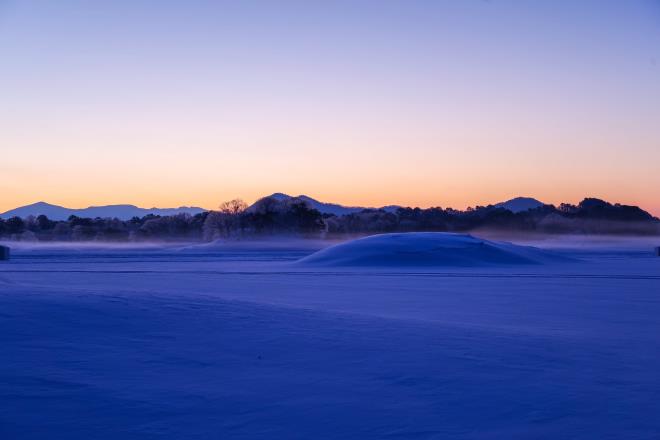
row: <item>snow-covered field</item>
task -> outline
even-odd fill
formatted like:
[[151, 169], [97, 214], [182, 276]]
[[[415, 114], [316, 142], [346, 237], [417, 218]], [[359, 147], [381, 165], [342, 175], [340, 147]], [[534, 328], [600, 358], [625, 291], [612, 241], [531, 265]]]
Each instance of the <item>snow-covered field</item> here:
[[[0, 262], [0, 439], [599, 439], [660, 439], [660, 259], [651, 253], [660, 239], [615, 240], [575, 238], [534, 241], [552, 252], [529, 264], [503, 259], [500, 265], [462, 248], [461, 264], [399, 264], [391, 258], [371, 260], [373, 246], [349, 247], [351, 255], [361, 251], [366, 258], [353, 265], [336, 249], [296, 262], [323, 246], [318, 241], [194, 246], [14, 246], [12, 261]], [[538, 251], [497, 245], [526, 258]], [[439, 243], [427, 250], [437, 257]], [[467, 238], [454, 246], [473, 246]], [[391, 252], [407, 252], [411, 249], [390, 248]]]

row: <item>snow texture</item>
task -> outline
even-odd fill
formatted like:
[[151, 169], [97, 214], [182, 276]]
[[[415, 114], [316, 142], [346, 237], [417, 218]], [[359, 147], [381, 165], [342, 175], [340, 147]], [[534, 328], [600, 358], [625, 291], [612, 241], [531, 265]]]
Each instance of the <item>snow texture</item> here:
[[525, 247], [507, 243], [488, 241], [470, 235], [434, 232], [406, 233], [381, 234], [358, 239], [324, 249], [301, 260], [299, 264], [323, 266], [383, 266], [388, 267], [411, 266], [457, 266], [476, 267], [494, 265], [540, 264], [547, 262], [556, 262], [567, 259], [533, 247]]
[[[578, 242], [550, 239], [535, 243], [574, 260], [569, 263], [451, 266], [324, 267], [294, 263], [317, 250], [305, 243], [216, 246], [16, 246], [9, 261], [0, 263], [0, 439], [363, 439], [657, 439], [660, 434], [660, 260], [652, 252], [657, 240]], [[470, 238], [454, 237], [459, 249]]]

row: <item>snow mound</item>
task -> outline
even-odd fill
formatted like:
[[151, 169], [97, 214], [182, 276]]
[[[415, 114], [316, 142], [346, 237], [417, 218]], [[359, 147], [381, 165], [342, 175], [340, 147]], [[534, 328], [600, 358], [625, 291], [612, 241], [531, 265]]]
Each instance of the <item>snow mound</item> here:
[[540, 264], [560, 261], [564, 259], [537, 248], [484, 240], [470, 235], [433, 232], [418, 233], [416, 232], [373, 235], [326, 248], [296, 262], [303, 265], [326, 266], [378, 266], [385, 267], [408, 266], [448, 266], [473, 267], [499, 265]]

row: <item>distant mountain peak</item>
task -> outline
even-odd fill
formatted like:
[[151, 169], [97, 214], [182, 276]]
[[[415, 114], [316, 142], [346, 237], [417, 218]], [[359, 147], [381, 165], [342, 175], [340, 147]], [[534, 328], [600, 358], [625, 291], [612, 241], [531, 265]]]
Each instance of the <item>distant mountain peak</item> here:
[[[291, 196], [287, 194], [279, 192], [277, 192], [266, 197], [281, 201], [291, 199], [299, 199], [308, 203], [313, 208], [324, 214], [332, 214], [337, 216], [360, 212], [366, 209], [374, 209], [374, 208], [350, 206], [346, 206], [334, 203], [327, 203], [319, 201], [306, 195]], [[375, 209], [383, 209], [387, 211], [392, 212], [399, 208], [399, 206], [393, 205], [388, 205], [388, 206]]]
[[[294, 197], [287, 194], [278, 192], [276, 192], [267, 197], [278, 200], [286, 200]], [[299, 197], [295, 197], [296, 198], [301, 198]]]
[[541, 207], [546, 205], [544, 203], [534, 198], [528, 197], [523, 197], [519, 196], [506, 201], [495, 204], [494, 206], [498, 208], [503, 208], [515, 213], [522, 212]]
[[83, 218], [117, 218], [123, 220], [127, 220], [133, 217], [143, 217], [149, 214], [164, 216], [185, 213], [193, 215], [207, 211], [201, 208], [197, 207], [161, 208], [141, 208], [134, 205], [126, 204], [121, 204], [98, 206], [90, 206], [86, 208], [78, 209], [73, 209], [51, 204], [46, 202], [41, 201], [32, 204], [16, 208], [7, 212], [0, 214], [0, 218], [5, 218], [17, 217], [26, 218], [30, 216], [35, 216], [44, 215], [53, 220], [66, 220], [72, 215]]

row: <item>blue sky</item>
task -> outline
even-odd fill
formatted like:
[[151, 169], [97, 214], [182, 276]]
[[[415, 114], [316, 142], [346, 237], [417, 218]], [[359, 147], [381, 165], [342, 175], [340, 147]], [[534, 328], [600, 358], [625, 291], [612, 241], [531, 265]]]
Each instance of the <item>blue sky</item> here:
[[464, 1], [334, 2], [0, 1], [0, 145], [4, 159], [0, 164], [0, 209], [41, 200], [75, 206], [110, 203], [162, 205], [196, 204], [209, 208], [236, 196], [250, 200], [274, 191], [300, 193], [348, 204], [403, 204], [463, 207], [526, 194], [554, 203], [594, 196], [640, 205], [659, 213], [660, 118], [660, 1]]

